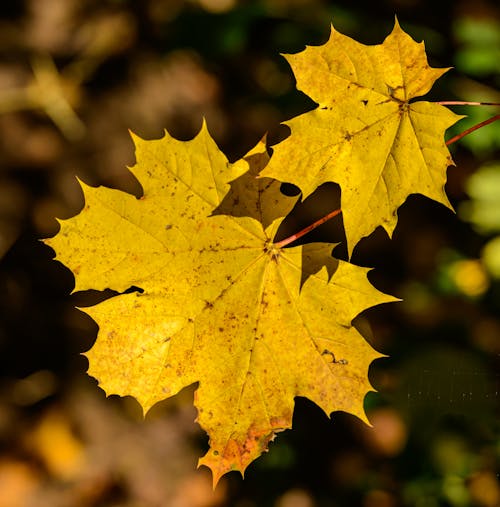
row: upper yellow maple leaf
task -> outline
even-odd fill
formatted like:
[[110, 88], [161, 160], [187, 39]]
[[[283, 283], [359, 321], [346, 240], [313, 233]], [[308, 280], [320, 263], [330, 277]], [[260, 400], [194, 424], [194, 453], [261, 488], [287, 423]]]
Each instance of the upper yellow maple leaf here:
[[451, 207], [444, 191], [447, 167], [453, 163], [444, 141], [444, 131], [461, 118], [439, 104], [424, 102], [409, 102], [414, 98], [426, 94], [436, 80], [448, 70], [431, 68], [428, 64], [423, 43], [417, 43], [401, 29], [396, 20], [393, 31], [381, 45], [366, 46], [338, 32], [332, 26], [329, 40], [322, 46], [308, 47], [301, 53], [286, 56], [295, 74], [298, 88], [319, 104], [318, 108], [286, 122], [291, 129], [292, 135], [276, 146], [270, 162], [261, 174], [298, 185], [305, 197], [326, 181], [340, 184], [343, 217], [350, 254], [360, 238], [369, 235], [377, 226], [382, 226], [391, 237], [397, 221], [397, 209], [411, 193], [419, 193]]
[[332, 245], [317, 244], [281, 249], [271, 243], [278, 226], [297, 200], [280, 194], [278, 181], [254, 177], [268, 160], [262, 143], [236, 164], [229, 164], [204, 127], [196, 138], [184, 143], [166, 135], [162, 140], [146, 141], [135, 138], [137, 163], [132, 169], [145, 191], [141, 200], [112, 189], [84, 187], [85, 207], [78, 216], [61, 222], [61, 232], [46, 242], [55, 249], [58, 259], [74, 271], [77, 290], [111, 288], [122, 291], [134, 285], [143, 289], [143, 293], [125, 293], [85, 309], [99, 325], [98, 339], [88, 354], [90, 375], [95, 376], [107, 394], [134, 395], [146, 412], [152, 405], [197, 382], [195, 398], [199, 424], [209, 433], [210, 449], [200, 462], [212, 468], [215, 484], [221, 475], [233, 469], [243, 472], [249, 463], [265, 451], [275, 433], [291, 427], [295, 396], [305, 396], [317, 403], [327, 414], [340, 409], [364, 418], [363, 399], [370, 386], [367, 375], [370, 362], [379, 356], [352, 325], [352, 319], [364, 309], [394, 299], [377, 291], [368, 281], [365, 269], [331, 258]]

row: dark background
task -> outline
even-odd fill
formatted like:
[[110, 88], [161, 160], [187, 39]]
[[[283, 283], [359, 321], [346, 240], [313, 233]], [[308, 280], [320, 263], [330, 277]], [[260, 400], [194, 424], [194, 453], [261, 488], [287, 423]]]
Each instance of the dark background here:
[[[348, 414], [334, 413], [331, 421], [308, 400], [297, 399], [293, 430], [280, 434], [267, 454], [248, 467], [244, 482], [236, 472], [225, 476], [213, 493], [208, 469], [195, 470], [198, 457], [205, 452], [207, 440], [195, 423], [191, 388], [154, 408], [143, 422], [136, 401], [106, 396], [86, 374], [87, 361], [79, 354], [92, 346], [98, 327], [74, 305], [88, 304], [92, 297], [72, 296], [73, 274], [52, 259], [53, 252], [38, 240], [57, 233], [57, 218], [75, 215], [84, 203], [75, 176], [92, 185], [103, 184], [136, 193], [141, 192], [125, 168], [135, 163], [128, 128], [144, 138], [159, 138], [165, 128], [180, 140], [195, 136], [205, 116], [211, 133], [230, 160], [237, 160], [267, 132], [271, 145], [288, 134], [280, 123], [315, 106], [295, 88], [292, 74], [281, 54], [326, 42], [330, 25], [365, 44], [380, 43], [391, 30], [396, 13], [403, 28], [416, 40], [425, 40], [430, 64], [439, 67], [455, 67], [432, 88], [431, 100], [499, 101], [500, 26], [496, 2], [397, 0], [370, 2], [283, 0], [240, 1], [236, 0], [44, 0], [2, 1], [0, 11], [0, 507], [90, 507], [333, 506], [498, 507], [500, 503], [499, 361], [500, 357], [500, 256], [494, 246], [500, 227], [500, 128], [494, 123], [451, 146], [456, 166], [449, 169], [447, 192], [459, 215], [421, 197], [413, 196], [402, 206], [392, 242], [378, 230], [355, 249], [353, 262], [374, 268], [369, 277], [379, 289], [403, 298], [404, 302], [371, 309], [355, 321], [372, 345], [390, 357], [374, 362], [369, 376], [378, 393], [369, 393], [365, 405], [373, 429]], [[290, 234], [332, 210], [339, 197], [336, 185], [326, 185], [297, 209], [288, 225]], [[455, 107], [457, 113], [470, 115], [447, 134], [448, 138], [498, 111], [493, 108]], [[313, 232], [306, 240], [343, 241], [339, 218]], [[342, 244], [336, 254], [346, 257]]]

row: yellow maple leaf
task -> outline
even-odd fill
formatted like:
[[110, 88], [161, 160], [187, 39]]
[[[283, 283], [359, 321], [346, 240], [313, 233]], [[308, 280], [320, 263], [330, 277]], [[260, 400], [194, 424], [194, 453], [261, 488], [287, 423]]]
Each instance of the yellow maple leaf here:
[[56, 251], [58, 259], [72, 269], [76, 278], [76, 290], [112, 288], [121, 291], [136, 285], [144, 291], [121, 294], [86, 310], [99, 325], [98, 340], [87, 354], [90, 372], [107, 394], [133, 395], [145, 410], [197, 381], [195, 404], [198, 410], [198, 421], [210, 437], [210, 450], [199, 462], [211, 468], [215, 484], [228, 470], [244, 471], [248, 464], [264, 452], [276, 433], [291, 427], [295, 396], [305, 396], [317, 403], [327, 414], [340, 409], [364, 418], [363, 399], [370, 386], [367, 375], [370, 362], [379, 356], [351, 324], [354, 317], [367, 308], [394, 299], [376, 290], [368, 281], [365, 269], [331, 258], [332, 245], [317, 244], [281, 249], [271, 243], [278, 227], [297, 199], [281, 195], [278, 181], [254, 177], [268, 161], [263, 142], [236, 164], [229, 164], [204, 127], [193, 140], [184, 143], [169, 136], [149, 142], [135, 137], [137, 164], [131, 169], [142, 185], [144, 194], [141, 199], [111, 189], [83, 186], [86, 204], [79, 216], [61, 222], [60, 233], [46, 242]]
[[344, 225], [350, 254], [358, 241], [381, 225], [391, 237], [397, 221], [397, 210], [410, 194], [419, 193], [452, 208], [444, 191], [447, 167], [453, 163], [444, 141], [444, 131], [461, 118], [443, 106], [435, 103], [409, 101], [427, 93], [437, 79], [450, 69], [435, 69], [428, 65], [423, 42], [417, 43], [401, 29], [396, 19], [393, 31], [381, 45], [366, 46], [336, 31], [332, 25], [330, 39], [322, 46], [307, 47], [303, 52], [285, 56], [292, 68], [297, 81], [297, 87], [320, 105], [315, 109], [285, 123], [291, 128], [291, 136], [275, 146], [272, 159], [261, 175], [296, 184], [305, 198], [326, 181], [340, 184]]

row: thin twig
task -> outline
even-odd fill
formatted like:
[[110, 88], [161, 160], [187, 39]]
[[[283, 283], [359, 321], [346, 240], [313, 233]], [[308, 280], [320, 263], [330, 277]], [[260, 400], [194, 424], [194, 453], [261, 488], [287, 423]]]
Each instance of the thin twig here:
[[459, 134], [455, 136], [447, 141], [446, 140], [446, 145], [449, 145], [459, 140], [465, 136], [478, 129], [484, 126], [494, 122], [500, 119], [500, 114], [498, 114], [473, 126]]
[[283, 240], [274, 244], [274, 247], [281, 248], [295, 241], [314, 229], [321, 225], [330, 219], [336, 216], [341, 213], [342, 209], [336, 209], [307, 227]]

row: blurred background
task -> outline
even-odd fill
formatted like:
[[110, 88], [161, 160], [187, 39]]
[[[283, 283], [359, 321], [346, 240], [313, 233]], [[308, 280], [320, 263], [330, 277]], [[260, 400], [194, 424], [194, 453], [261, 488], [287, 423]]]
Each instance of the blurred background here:
[[[94, 380], [86, 376], [87, 360], [80, 355], [96, 341], [97, 325], [75, 306], [96, 302], [102, 295], [70, 295], [74, 282], [71, 272], [52, 260], [53, 252], [38, 240], [57, 233], [56, 217], [66, 218], [78, 213], [83, 203], [76, 177], [92, 185], [104, 184], [140, 195], [140, 188], [125, 168], [135, 162], [128, 128], [144, 138], [159, 138], [165, 128], [181, 140], [195, 136], [205, 116], [211, 133], [230, 160], [237, 160], [267, 132], [270, 145], [289, 134], [279, 123], [314, 107], [314, 103], [295, 89], [293, 76], [281, 53], [301, 51], [305, 46], [325, 43], [332, 21], [338, 30], [366, 44], [380, 43], [391, 30], [396, 13], [403, 28], [417, 40], [425, 40], [431, 66], [454, 67], [432, 90], [430, 99], [500, 102], [500, 22], [498, 5], [492, 0], [382, 0], [375, 2], [308, 0], [2, 0], [0, 12], [0, 507], [230, 507], [397, 507], [500, 507], [500, 122], [485, 127], [450, 147], [457, 166], [449, 168], [448, 194], [459, 216], [423, 197], [411, 196], [402, 207], [392, 242], [380, 230], [361, 242], [352, 256], [355, 263], [376, 268], [369, 275], [379, 289], [402, 298], [404, 302], [371, 309], [356, 319], [356, 324], [375, 348], [389, 356], [372, 364], [370, 378], [378, 393], [369, 393], [365, 405], [372, 428], [345, 413], [334, 413], [331, 420], [309, 401], [297, 398], [293, 430], [280, 434], [267, 454], [248, 467], [244, 482], [236, 472], [226, 475], [213, 493], [209, 470], [195, 467], [208, 442], [194, 421], [193, 388], [155, 407], [142, 422], [138, 405], [132, 398], [106, 397]], [[280, 235], [290, 234], [336, 208], [340, 196], [336, 185], [325, 185], [298, 207]], [[498, 112], [495, 108], [454, 107], [455, 112], [469, 116], [447, 133], [447, 138]], [[345, 259], [340, 218], [317, 229], [306, 239], [340, 242], [334, 253]]]

